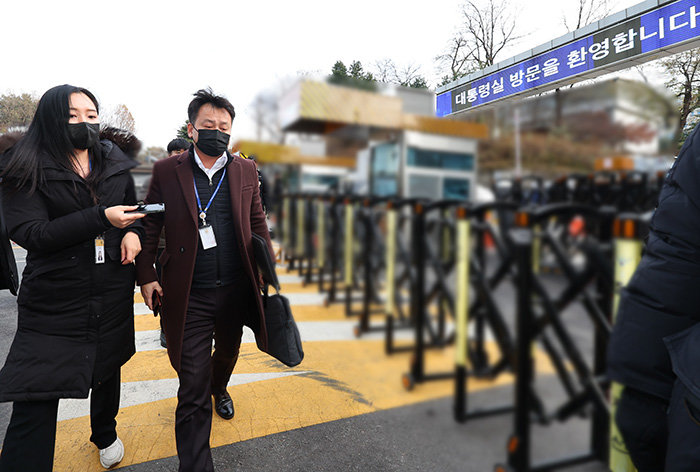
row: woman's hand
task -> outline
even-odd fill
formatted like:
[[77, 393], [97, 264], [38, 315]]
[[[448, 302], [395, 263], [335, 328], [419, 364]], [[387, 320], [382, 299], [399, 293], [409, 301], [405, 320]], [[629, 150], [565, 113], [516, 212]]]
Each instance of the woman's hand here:
[[122, 266], [133, 262], [135, 258], [141, 251], [141, 245], [139, 236], [135, 233], [130, 231], [126, 233], [122, 239], [121, 244], [121, 258]]
[[130, 225], [137, 220], [146, 216], [142, 213], [125, 213], [125, 211], [130, 211], [135, 210], [139, 207], [135, 205], [131, 206], [118, 205], [120, 206], [116, 206], [110, 207], [105, 210], [105, 214], [107, 218], [113, 226], [122, 229]]

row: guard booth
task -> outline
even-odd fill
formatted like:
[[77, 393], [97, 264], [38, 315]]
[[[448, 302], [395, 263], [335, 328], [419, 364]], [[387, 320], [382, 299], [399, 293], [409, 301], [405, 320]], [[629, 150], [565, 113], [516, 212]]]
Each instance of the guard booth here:
[[287, 192], [321, 193], [340, 188], [349, 178], [356, 166], [356, 158], [352, 156], [312, 156], [303, 154], [299, 147], [247, 140], [239, 140], [234, 144], [233, 149], [254, 157], [263, 172], [271, 176], [278, 175], [284, 182], [284, 187]]
[[434, 118], [434, 94], [426, 90], [409, 89], [401, 87], [387, 87], [371, 92], [306, 80], [302, 80], [289, 90], [280, 102], [282, 127], [287, 132], [321, 135], [325, 140], [328, 153], [332, 155], [356, 155], [357, 164], [354, 180], [355, 193], [381, 197], [395, 196], [403, 198], [450, 199], [473, 199], [476, 193], [478, 139], [487, 138], [487, 126], [478, 123]]
[[433, 200], [446, 199], [472, 200], [475, 194], [476, 182], [477, 142], [473, 139], [427, 134], [419, 132], [408, 131], [401, 134], [400, 139], [371, 144], [369, 150], [369, 193], [374, 196], [382, 197], [396, 195], [403, 198], [425, 198]]

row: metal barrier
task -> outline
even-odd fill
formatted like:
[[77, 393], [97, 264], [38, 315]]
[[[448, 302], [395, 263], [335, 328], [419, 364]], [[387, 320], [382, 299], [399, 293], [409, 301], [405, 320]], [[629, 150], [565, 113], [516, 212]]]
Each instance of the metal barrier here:
[[[616, 292], [625, 285], [641, 255], [641, 240], [648, 230], [648, 215], [622, 214], [615, 220], [616, 209], [567, 202], [519, 209], [513, 201], [471, 206], [462, 201], [436, 201], [371, 199], [349, 196], [288, 194], [283, 197], [280, 232], [291, 266], [296, 263], [307, 284], [318, 274], [319, 291], [328, 290], [327, 304], [336, 301], [343, 280], [347, 316], [359, 315], [356, 336], [371, 330], [386, 330], [386, 353], [411, 350], [410, 370], [402, 378], [405, 388], [431, 380], [455, 378], [454, 414], [457, 421], [514, 411], [514, 430], [508, 441], [508, 465], [497, 465], [495, 470], [524, 472], [552, 470], [590, 461], [609, 462], [612, 472], [633, 472], [617, 429], [611, 420], [622, 387], [605, 379], [605, 352], [617, 303]], [[531, 464], [532, 421], [545, 425], [555, 421], [563, 422], [574, 416], [590, 418], [590, 448], [583, 453], [538, 464]], [[515, 373], [514, 403], [476, 411], [468, 408], [467, 385], [470, 378], [493, 378], [507, 370]], [[626, 176], [600, 174], [597, 181], [585, 176], [569, 176], [579, 184], [578, 193], [597, 187], [595, 201], [620, 203], [620, 194], [629, 197], [625, 205], [635, 208], [651, 194], [641, 180], [625, 184]], [[535, 342], [541, 347], [541, 357], [550, 363], [565, 400], [553, 409], [546, 409], [535, 383]], [[425, 349], [445, 347], [455, 342], [456, 367], [452, 372], [426, 373]], [[594, 333], [592, 346], [578, 346], [569, 322], [589, 321]], [[380, 286], [385, 280], [386, 292], [383, 309], [386, 325], [369, 324], [374, 305], [380, 304]], [[512, 309], [495, 292], [508, 288], [514, 285], [517, 296], [515, 319], [511, 318]], [[414, 329], [413, 344], [394, 345], [394, 330], [399, 327]], [[541, 260], [556, 266], [556, 271], [542, 271]], [[487, 336], [492, 336], [497, 355], [487, 348]], [[635, 191], [617, 191], [626, 185], [637, 185]], [[362, 301], [362, 308], [353, 310], [352, 302]], [[448, 322], [454, 321], [454, 332], [448, 332]], [[578, 314], [576, 320], [567, 319], [570, 312]], [[571, 222], [579, 221], [574, 232]]]
[[[511, 243], [506, 236], [508, 228], [504, 223], [512, 220], [508, 217], [518, 209], [514, 203], [498, 202], [476, 206], [471, 208], [463, 207], [457, 210], [457, 259], [456, 294], [456, 358], [454, 415], [459, 423], [473, 418], [509, 412], [513, 410], [512, 404], [486, 409], [467, 411], [467, 383], [469, 377], [492, 379], [507, 370], [513, 370], [514, 365], [515, 345], [502, 308], [495, 293], [502, 285], [509, 283], [515, 286], [514, 269], [514, 254]], [[496, 360], [490, 360], [485, 346], [487, 330], [492, 333], [500, 355]], [[489, 213], [499, 213], [498, 226], [486, 218]], [[487, 251], [487, 240], [493, 247]], [[470, 302], [470, 292], [474, 294], [474, 300]], [[470, 337], [470, 326], [474, 328]]]
[[370, 318], [372, 314], [384, 313], [383, 307], [384, 303], [379, 296], [386, 264], [384, 231], [382, 229], [386, 222], [386, 208], [388, 198], [365, 198], [362, 202], [362, 207], [358, 210], [360, 232], [362, 244], [361, 251], [361, 267], [363, 276], [361, 288], [362, 292], [362, 307], [359, 313], [359, 321], [355, 329], [355, 335], [359, 336], [370, 331], [385, 330], [385, 326], [370, 326]]
[[[453, 213], [465, 202], [458, 200], [444, 200], [428, 203], [419, 202], [414, 205], [412, 228], [412, 264], [415, 270], [415, 276], [411, 294], [411, 317], [414, 323], [414, 343], [409, 372], [403, 375], [402, 379], [404, 387], [409, 390], [419, 383], [432, 380], [446, 379], [455, 376], [454, 371], [428, 374], [425, 371], [425, 349], [430, 348], [441, 348], [454, 342], [454, 335], [446, 332], [447, 317], [454, 319], [455, 299], [453, 286], [448, 280], [455, 268], [455, 220]], [[438, 310], [434, 315], [429, 311], [432, 305]], [[430, 340], [426, 343], [426, 335]]]
[[317, 216], [316, 212], [316, 208], [313, 203], [315, 196], [311, 194], [301, 194], [297, 200], [297, 244], [296, 253], [299, 263], [298, 272], [303, 284], [310, 284], [314, 275], [315, 261], [315, 247], [314, 240], [316, 233], [315, 221]]
[[296, 253], [298, 232], [296, 231], [297, 219], [297, 194], [285, 194], [283, 197], [281, 219], [282, 220], [280, 225], [281, 229], [282, 244], [284, 248], [284, 253], [289, 270], [294, 270], [296, 260]]
[[386, 248], [386, 278], [385, 329], [385, 353], [390, 354], [412, 350], [414, 346], [408, 345], [396, 346], [394, 342], [394, 333], [396, 328], [411, 328], [414, 324], [411, 307], [411, 296], [415, 281], [415, 271], [413, 267], [411, 250], [412, 246], [412, 239], [413, 209], [420, 199], [398, 199], [387, 202], [387, 225]]
[[[338, 293], [340, 289], [339, 285], [344, 275], [344, 252], [343, 245], [345, 229], [344, 224], [345, 220], [344, 215], [345, 208], [343, 196], [335, 195], [329, 196], [328, 213], [328, 240], [327, 244], [329, 285], [325, 305], [338, 302]], [[319, 283], [323, 284], [323, 280]]]
[[[508, 442], [508, 466], [497, 466], [495, 470], [508, 470], [522, 472], [551, 470], [595, 460], [607, 463], [609, 450], [608, 433], [610, 414], [607, 399], [607, 383], [604, 376], [606, 347], [611, 329], [612, 285], [612, 251], [611, 244], [614, 209], [592, 207], [573, 204], [555, 204], [521, 212], [516, 219], [520, 227], [511, 232], [515, 248], [518, 271], [517, 344], [514, 432]], [[579, 454], [532, 466], [530, 458], [532, 412], [536, 413], [545, 424], [553, 420], [564, 421], [574, 415], [587, 415], [586, 409], [591, 409], [590, 450]], [[534, 388], [534, 357], [531, 347], [534, 341], [538, 341], [552, 366], [568, 399], [548, 415]], [[586, 355], [580, 350], [562, 317], [576, 302], [593, 324], [594, 336], [590, 364], [586, 360]], [[543, 248], [548, 248], [555, 256], [565, 282], [563, 287], [532, 270], [534, 231], [535, 224], [542, 228], [539, 234]], [[565, 229], [574, 216], [582, 216], [586, 222], [586, 233], [573, 240]]]
[[357, 298], [354, 292], [362, 290], [361, 288], [356, 268], [361, 267], [363, 255], [362, 247], [360, 242], [363, 241], [363, 226], [358, 223], [361, 217], [360, 206], [363, 198], [356, 196], [346, 196], [344, 199], [344, 209], [343, 213], [344, 223], [343, 246], [344, 257], [343, 260], [343, 279], [345, 291], [344, 304], [345, 302], [345, 313], [347, 317], [359, 315], [360, 311], [354, 311], [352, 305], [353, 301], [362, 300], [362, 292]]

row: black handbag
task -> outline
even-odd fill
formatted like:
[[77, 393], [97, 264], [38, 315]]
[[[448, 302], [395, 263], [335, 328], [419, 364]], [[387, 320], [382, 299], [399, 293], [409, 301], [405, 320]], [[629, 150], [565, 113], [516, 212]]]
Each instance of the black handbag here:
[[[266, 241], [263, 237], [253, 233], [254, 256], [265, 286], [263, 288], [263, 307], [268, 340], [265, 352], [289, 367], [293, 367], [300, 364], [304, 356], [300, 334], [292, 314], [289, 300], [279, 293], [280, 287], [275, 268], [275, 264], [270, 255]], [[270, 285], [274, 287], [277, 293], [273, 295], [268, 295], [268, 289]]]

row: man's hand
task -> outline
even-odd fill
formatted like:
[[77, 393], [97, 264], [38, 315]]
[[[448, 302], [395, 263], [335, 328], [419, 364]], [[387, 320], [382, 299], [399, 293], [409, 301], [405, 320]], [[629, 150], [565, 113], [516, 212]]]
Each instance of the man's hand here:
[[139, 236], [135, 233], [130, 231], [123, 236], [121, 243], [121, 260], [122, 266], [133, 262], [135, 258], [141, 251], [141, 245]]
[[140, 288], [145, 303], [151, 311], [153, 311], [152, 300], [154, 289], [162, 298], [163, 294], [163, 290], [158, 281], [154, 281], [143, 285]]

